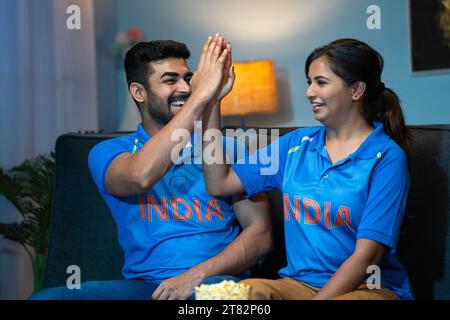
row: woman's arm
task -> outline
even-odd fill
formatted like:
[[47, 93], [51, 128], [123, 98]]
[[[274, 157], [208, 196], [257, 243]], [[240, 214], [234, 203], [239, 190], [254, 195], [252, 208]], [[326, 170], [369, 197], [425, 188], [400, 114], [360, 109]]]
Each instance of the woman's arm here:
[[[213, 196], [223, 196], [240, 194], [246, 192], [239, 178], [226, 162], [225, 154], [219, 163], [214, 162], [207, 158], [207, 152], [204, 150], [223, 150], [223, 139], [216, 139], [212, 141], [203, 141], [203, 168], [206, 186], [208, 193]], [[220, 113], [220, 100], [224, 97], [231, 91], [235, 78], [234, 70], [232, 66], [231, 55], [231, 46], [226, 42], [228, 53], [224, 67], [223, 84], [223, 88], [218, 99], [210, 102], [203, 112], [203, 138], [207, 130], [217, 130], [221, 136]]]
[[354, 252], [340, 267], [321, 290], [320, 290], [313, 296], [312, 300], [318, 300], [331, 299], [354, 290], [368, 277], [367, 268], [372, 265], [378, 265], [381, 261], [386, 249], [384, 245], [374, 241], [366, 239], [359, 239], [356, 244], [356, 248]]

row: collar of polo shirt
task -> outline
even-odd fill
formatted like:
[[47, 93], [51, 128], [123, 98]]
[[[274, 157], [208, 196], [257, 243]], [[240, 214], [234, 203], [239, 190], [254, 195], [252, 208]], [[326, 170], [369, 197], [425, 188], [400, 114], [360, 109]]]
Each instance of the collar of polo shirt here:
[[[379, 153], [390, 139], [388, 135], [384, 131], [384, 127], [382, 123], [377, 121], [372, 122], [374, 129], [357, 150], [350, 155], [351, 159], [357, 157], [361, 159], [369, 159], [379, 155]], [[311, 134], [310, 141], [308, 145], [307, 150], [311, 151], [324, 149], [325, 134], [326, 132], [325, 127], [321, 127], [316, 133]]]

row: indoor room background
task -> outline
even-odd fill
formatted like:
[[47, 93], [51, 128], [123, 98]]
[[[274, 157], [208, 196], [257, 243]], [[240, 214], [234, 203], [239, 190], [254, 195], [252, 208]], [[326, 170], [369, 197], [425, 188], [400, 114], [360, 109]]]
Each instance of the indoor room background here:
[[[70, 33], [71, 40], [57, 43], [60, 51], [51, 50], [55, 56], [47, 62], [49, 66], [56, 65], [63, 69], [76, 60], [78, 64], [60, 78], [72, 85], [72, 95], [65, 94], [52, 100], [58, 107], [56, 111], [46, 108], [48, 102], [45, 98], [39, 99], [29, 98], [34, 107], [43, 111], [30, 120], [34, 126], [23, 125], [23, 117], [32, 117], [26, 108], [31, 104], [21, 101], [20, 94], [13, 94], [19, 85], [27, 96], [39, 87], [57, 95], [60, 89], [57, 82], [46, 88], [43, 81], [30, 81], [24, 86], [22, 77], [11, 77], [15, 66], [22, 65], [21, 54], [14, 45], [18, 41], [14, 35], [23, 36], [17, 14], [26, 4], [27, 0], [0, 0], [0, 35], [4, 48], [0, 51], [1, 69], [0, 94], [9, 97], [7, 102], [0, 96], [0, 137], [3, 148], [0, 166], [7, 169], [30, 157], [50, 151], [58, 135], [77, 130], [130, 131], [135, 129], [138, 114], [128, 95], [121, 57], [112, 55], [111, 48], [117, 35], [132, 28], [140, 28], [143, 40], [171, 39], [186, 43], [191, 52], [190, 67], [195, 70], [202, 45], [208, 35], [222, 33], [232, 44], [234, 61], [269, 59], [274, 63], [280, 112], [269, 115], [247, 115], [246, 126], [282, 127], [319, 125], [313, 119], [310, 106], [305, 96], [307, 86], [304, 71], [304, 60], [313, 49], [338, 38], [355, 38], [366, 42], [379, 51], [386, 61], [382, 80], [400, 96], [407, 124], [450, 124], [450, 71], [412, 73], [411, 52], [408, 0], [188, 0], [85, 0], [61, 1], [65, 6], [80, 3], [82, 17], [81, 29]], [[32, 273], [29, 260], [21, 247], [0, 237], [0, 299], [25, 299], [32, 291]], [[53, 27], [67, 18], [65, 7], [55, 13], [54, 0], [39, 0], [40, 5], [30, 3], [30, 23], [52, 19]], [[42, 53], [38, 48], [56, 44], [43, 25], [42, 33], [29, 35], [29, 64]], [[0, 196], [0, 222], [13, 221], [19, 217]], [[380, 7], [380, 29], [369, 29], [367, 22], [372, 13], [366, 11], [371, 4]], [[10, 157], [17, 149], [15, 143], [20, 139], [34, 142], [33, 146], [26, 145], [23, 152]], [[224, 125], [239, 125], [241, 119], [236, 116], [224, 118]], [[84, 71], [91, 81], [77, 87], [77, 83], [83, 81], [76, 75]], [[16, 101], [25, 105], [22, 115], [17, 114]], [[46, 76], [48, 69], [41, 68], [39, 72]], [[61, 125], [61, 118], [66, 119], [65, 125]]]

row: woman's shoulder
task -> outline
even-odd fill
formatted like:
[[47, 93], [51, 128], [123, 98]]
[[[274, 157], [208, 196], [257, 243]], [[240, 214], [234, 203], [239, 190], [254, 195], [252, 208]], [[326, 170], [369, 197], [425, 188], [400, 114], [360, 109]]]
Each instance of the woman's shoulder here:
[[289, 154], [295, 151], [300, 150], [300, 148], [309, 148], [312, 141], [316, 141], [320, 139], [319, 133], [320, 133], [323, 127], [301, 127], [281, 136], [278, 142], [281, 150], [287, 154]]
[[283, 138], [291, 143], [298, 144], [302, 143], [304, 141], [308, 141], [308, 142], [312, 141], [317, 138], [319, 133], [320, 133], [323, 128], [322, 126], [316, 126], [312, 127], [304, 127], [298, 128], [286, 134], [281, 138]]
[[381, 170], [385, 169], [399, 174], [407, 173], [408, 169], [408, 161], [407, 156], [405, 152], [392, 138], [388, 137], [383, 147], [377, 155], [379, 159], [377, 166], [377, 170]]
[[381, 122], [373, 122], [375, 129], [374, 131], [363, 145], [363, 150], [362, 154], [367, 158], [371, 158], [376, 157], [381, 160], [386, 161], [394, 159], [404, 161], [406, 161], [406, 154], [402, 148], [386, 133], [384, 126]]
[[397, 159], [406, 161], [407, 156], [404, 150], [390, 137], [386, 134], [387, 137], [386, 142], [382, 148], [381, 149], [382, 154], [385, 155], [386, 158], [391, 159]]
[[307, 126], [309, 127], [304, 127], [298, 128], [292, 132], [300, 136], [309, 137], [311, 138], [318, 134], [324, 127], [322, 126]]

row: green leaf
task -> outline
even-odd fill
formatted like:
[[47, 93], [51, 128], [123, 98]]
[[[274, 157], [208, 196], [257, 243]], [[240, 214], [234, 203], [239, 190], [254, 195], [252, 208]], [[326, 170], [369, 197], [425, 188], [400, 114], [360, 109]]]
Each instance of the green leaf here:
[[[42, 277], [44, 269], [44, 262], [48, 244], [51, 209], [53, 189], [53, 178], [55, 158], [55, 154], [52, 150], [51, 154], [37, 156], [35, 159], [28, 160], [6, 172], [0, 168], [0, 194], [4, 195], [6, 199], [16, 207], [23, 217], [23, 221], [19, 223], [0, 223], [0, 233], [7, 239], [15, 241], [21, 244], [29, 254], [33, 266], [34, 282], [34, 288], [36, 292], [42, 285]], [[33, 255], [27, 246], [34, 248], [35, 254]]]
[[22, 208], [18, 201], [19, 193], [19, 189], [20, 187], [15, 178], [10, 176], [3, 171], [4, 170], [0, 168], [0, 194], [4, 196], [9, 202], [23, 214]]

